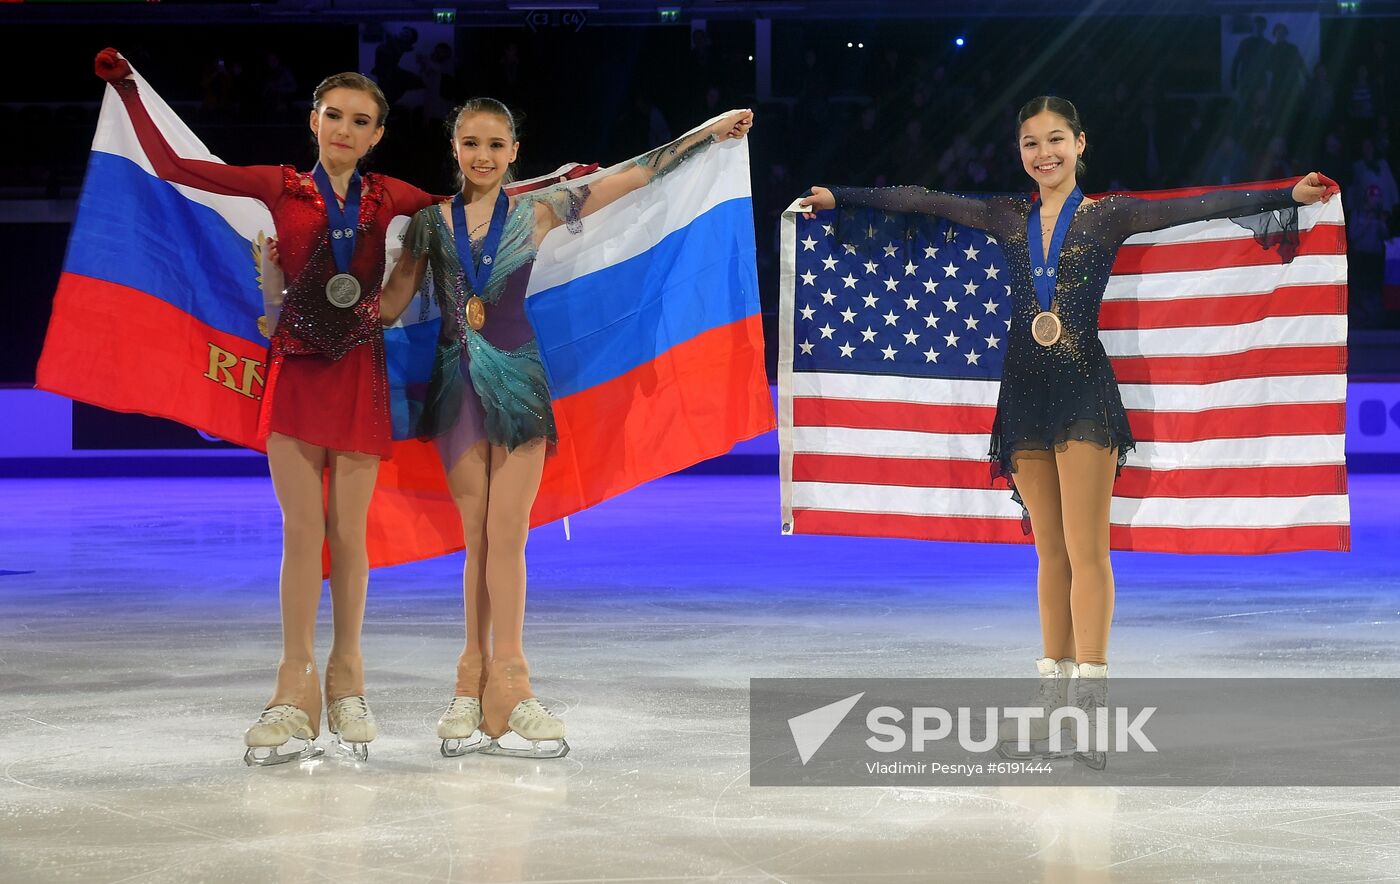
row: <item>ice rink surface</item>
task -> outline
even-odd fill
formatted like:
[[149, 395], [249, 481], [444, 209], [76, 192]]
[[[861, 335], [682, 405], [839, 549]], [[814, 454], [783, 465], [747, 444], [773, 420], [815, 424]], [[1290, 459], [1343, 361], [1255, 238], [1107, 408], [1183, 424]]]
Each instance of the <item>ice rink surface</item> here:
[[[748, 783], [748, 678], [811, 676], [1031, 676], [1039, 649], [1031, 548], [779, 535], [776, 477], [676, 476], [576, 516], [570, 542], [557, 524], [534, 531], [526, 644], [538, 696], [565, 717], [573, 752], [561, 761], [439, 756], [433, 725], [450, 698], [461, 637], [460, 555], [373, 573], [364, 639], [369, 698], [381, 728], [366, 765], [339, 755], [262, 770], [243, 766], [241, 734], [266, 702], [280, 648], [276, 594], [280, 526], [267, 479], [5, 480], [0, 501], [0, 880], [307, 882], [551, 881], [1356, 881], [1400, 880], [1400, 789], [1246, 788], [752, 788]], [[1352, 476], [1353, 551], [1241, 558], [1114, 554], [1118, 593], [1111, 654], [1113, 676], [1400, 676], [1400, 475]], [[330, 639], [328, 597], [318, 638], [322, 657]]]

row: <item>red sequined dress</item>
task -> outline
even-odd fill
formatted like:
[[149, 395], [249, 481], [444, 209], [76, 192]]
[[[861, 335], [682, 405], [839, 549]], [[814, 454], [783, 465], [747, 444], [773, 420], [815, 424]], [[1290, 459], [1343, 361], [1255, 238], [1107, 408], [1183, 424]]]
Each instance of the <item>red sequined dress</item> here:
[[385, 237], [388, 224], [396, 215], [410, 215], [433, 203], [433, 197], [403, 181], [371, 173], [362, 176], [359, 226], [350, 270], [360, 282], [365, 294], [353, 308], [338, 308], [327, 301], [324, 284], [337, 272], [331, 250], [327, 215], [323, 199], [312, 176], [287, 166], [234, 166], [179, 157], [149, 117], [134, 80], [114, 82], [155, 172], [164, 180], [209, 192], [257, 199], [267, 206], [274, 220], [281, 264], [288, 283], [280, 317], [271, 341], [257, 434], [262, 441], [275, 432], [332, 450], [390, 456], [392, 444], [388, 386], [379, 305], [385, 262]]

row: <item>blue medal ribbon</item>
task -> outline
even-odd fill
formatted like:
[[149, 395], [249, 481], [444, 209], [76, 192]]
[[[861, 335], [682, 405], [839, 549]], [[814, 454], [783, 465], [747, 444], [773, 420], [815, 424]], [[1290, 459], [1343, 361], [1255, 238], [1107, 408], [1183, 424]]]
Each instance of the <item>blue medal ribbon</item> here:
[[342, 273], [349, 273], [354, 252], [360, 212], [361, 178], [358, 171], [352, 173], [346, 195], [344, 210], [342, 210], [327, 173], [318, 163], [313, 171], [313, 177], [323, 198], [327, 214], [331, 249], [337, 270]]
[[1064, 241], [1075, 213], [1085, 197], [1081, 189], [1076, 187], [1061, 208], [1052, 237], [1048, 257], [1045, 256], [1040, 221], [1041, 203], [1038, 199], [1029, 215], [1027, 231], [1033, 282], [1037, 297], [1043, 311], [1050, 311], [1052, 306], [1058, 266]]
[[458, 193], [454, 198], [452, 204], [453, 231], [456, 249], [463, 272], [475, 295], [480, 296], [484, 294], [485, 288], [504, 230], [508, 205], [507, 195], [502, 187], [499, 193], [484, 243], [480, 265], [474, 260], [465, 213], [465, 202], [462, 194]]

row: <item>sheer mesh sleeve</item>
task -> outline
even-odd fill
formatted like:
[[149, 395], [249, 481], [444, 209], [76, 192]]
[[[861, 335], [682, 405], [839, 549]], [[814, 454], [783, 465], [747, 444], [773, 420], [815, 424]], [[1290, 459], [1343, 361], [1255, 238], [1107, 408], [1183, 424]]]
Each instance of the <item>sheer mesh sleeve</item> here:
[[440, 212], [435, 205], [430, 205], [415, 212], [402, 236], [403, 248], [406, 253], [415, 258], [422, 256], [429, 249], [432, 239], [432, 224], [433, 218], [429, 211]]
[[1180, 224], [1213, 219], [1227, 218], [1251, 232], [1258, 243], [1266, 249], [1277, 249], [1284, 261], [1291, 261], [1298, 249], [1298, 206], [1292, 196], [1292, 187], [1271, 189], [1243, 190], [1217, 190], [1195, 196], [1159, 200], [1124, 197], [1116, 199], [1121, 205], [1114, 214], [1117, 238], [1121, 241], [1134, 234], [1158, 230]]
[[632, 163], [649, 170], [653, 181], [674, 170], [715, 142], [715, 135], [702, 131], [681, 137], [666, 145], [651, 151], [636, 158]]
[[900, 186], [883, 188], [830, 187], [836, 202], [838, 217], [847, 209], [862, 208], [945, 219], [959, 225], [983, 231], [1004, 238], [1025, 225], [1025, 216], [1017, 210], [1018, 203], [1024, 204], [1026, 200], [1008, 196], [971, 197], [936, 191], [916, 186]]
[[548, 207], [563, 223], [570, 233], [578, 234], [582, 231], [582, 218], [584, 205], [589, 201], [590, 188], [588, 184], [578, 184], [563, 183], [530, 193], [521, 198], [532, 203], [541, 203]]
[[1120, 198], [1122, 205], [1115, 214], [1122, 231], [1127, 235], [1158, 230], [1185, 223], [1222, 218], [1238, 218], [1278, 210], [1296, 209], [1298, 205], [1292, 198], [1292, 187], [1263, 190], [1217, 190], [1195, 196], [1163, 199]]

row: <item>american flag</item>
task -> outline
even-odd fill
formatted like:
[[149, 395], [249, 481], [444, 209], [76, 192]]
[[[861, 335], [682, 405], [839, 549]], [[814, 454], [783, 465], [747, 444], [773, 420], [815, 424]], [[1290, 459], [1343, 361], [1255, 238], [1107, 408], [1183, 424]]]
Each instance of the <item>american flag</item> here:
[[[1299, 251], [1289, 264], [1256, 242], [1249, 231], [1228, 220], [1197, 222], [1130, 238], [1119, 252], [1101, 311], [1101, 337], [1115, 370], [1137, 445], [1115, 485], [1110, 517], [1113, 549], [1210, 553], [1265, 553], [1310, 549], [1347, 550], [1350, 543], [1344, 448], [1346, 377], [1346, 256], [1341, 199], [1301, 209]], [[779, 423], [783, 532], [1029, 543], [1004, 482], [990, 483], [989, 443], [1011, 314], [1010, 273], [997, 241], [983, 233], [949, 225], [925, 225], [909, 240], [903, 216], [864, 212], [858, 225], [843, 224], [837, 242], [834, 212], [807, 221], [790, 208], [783, 218], [779, 350]], [[1134, 194], [1143, 197], [1190, 195], [1191, 191]]]

